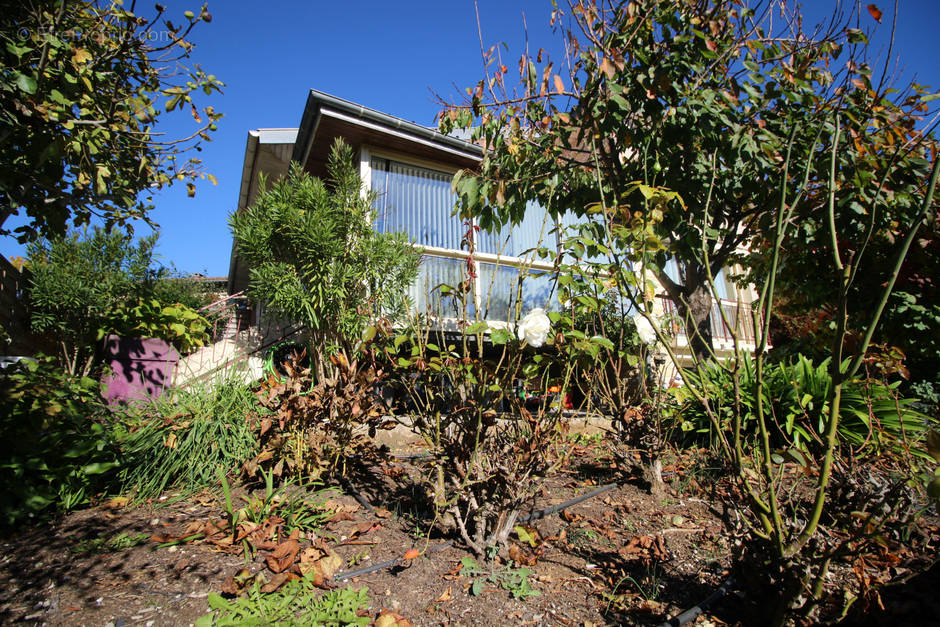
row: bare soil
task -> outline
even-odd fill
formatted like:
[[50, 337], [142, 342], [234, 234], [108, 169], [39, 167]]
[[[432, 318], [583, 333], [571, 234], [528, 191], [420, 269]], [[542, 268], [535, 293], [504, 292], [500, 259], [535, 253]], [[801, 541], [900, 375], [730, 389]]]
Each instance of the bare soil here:
[[[429, 552], [446, 539], [423, 534], [428, 522], [415, 487], [402, 478], [415, 474], [420, 460], [393, 460], [352, 470], [348, 483], [374, 508], [372, 512], [347, 493], [335, 499], [345, 513], [326, 525], [319, 537], [342, 558], [344, 572], [394, 559], [397, 565], [334, 584], [369, 588], [372, 618], [387, 608], [416, 625], [656, 625], [707, 598], [729, 575], [731, 550], [722, 515], [712, 504], [707, 472], [691, 471], [694, 459], [675, 459], [665, 467], [670, 496], [656, 503], [638, 482], [628, 482], [558, 513], [531, 523], [540, 538], [539, 550], [515, 541], [514, 557], [533, 562], [531, 584], [541, 594], [516, 601], [508, 591], [487, 583], [478, 597], [471, 594], [472, 579], [459, 574], [460, 559], [468, 555], [457, 545]], [[167, 505], [132, 507], [103, 504], [65, 517], [53, 523], [20, 530], [0, 540], [0, 624], [29, 623], [60, 625], [187, 625], [208, 612], [207, 594], [220, 591], [226, 579], [247, 566], [242, 555], [199, 541], [161, 548], [150, 537], [182, 535], [189, 523], [219, 518], [223, 508], [219, 496], [204, 494]], [[940, 624], [940, 607], [937, 596], [938, 568], [882, 595], [884, 607], [849, 617], [847, 624], [879, 625], [904, 619], [921, 624]], [[575, 444], [570, 466], [550, 478], [532, 506], [534, 512], [622, 478], [612, 474], [603, 444]], [[694, 621], [697, 625], [760, 624], [760, 608], [751, 607], [739, 593], [730, 593]], [[102, 544], [123, 534], [142, 543], [122, 549]], [[263, 552], [246, 568], [267, 574]], [[403, 557], [412, 548], [423, 554], [411, 560]]]

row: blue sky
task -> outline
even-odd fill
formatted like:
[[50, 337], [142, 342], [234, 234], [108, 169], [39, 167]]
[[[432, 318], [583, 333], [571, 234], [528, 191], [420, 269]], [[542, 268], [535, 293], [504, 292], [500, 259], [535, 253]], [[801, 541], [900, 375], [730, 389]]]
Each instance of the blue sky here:
[[[163, 264], [174, 264], [180, 271], [222, 276], [228, 272], [231, 237], [225, 220], [236, 204], [248, 129], [298, 126], [308, 90], [312, 88], [428, 126], [439, 109], [431, 90], [449, 97], [480, 78], [482, 66], [473, 0], [409, 0], [396, 2], [350, 1], [285, 1], [262, 3], [240, 0], [210, 1], [211, 24], [200, 24], [191, 38], [197, 45], [192, 59], [226, 83], [224, 94], [206, 102], [225, 114], [214, 137], [201, 154], [208, 171], [218, 178], [217, 187], [202, 181], [194, 198], [187, 198], [183, 185], [158, 193], [152, 218], [161, 225], [158, 249]], [[507, 42], [506, 65], [513, 66], [524, 45], [523, 13], [532, 50], [557, 42], [548, 25], [551, 8], [550, 0], [478, 0], [485, 45]], [[916, 73], [920, 81], [940, 89], [940, 70], [935, 65], [940, 5], [936, 0], [901, 0], [896, 47], [906, 77]], [[890, 4], [884, 0], [875, 0], [885, 13], [884, 23], [875, 34], [873, 53], [883, 54], [890, 28]], [[821, 18], [836, 4], [834, 0], [812, 0], [806, 3], [807, 24]], [[199, 2], [164, 1], [170, 18], [180, 22], [184, 10], [199, 11]], [[174, 113], [160, 123], [171, 136], [188, 128], [192, 120]], [[8, 257], [24, 253], [12, 238], [0, 237], [0, 252]], [[862, 27], [877, 26], [863, 9]], [[147, 15], [150, 2], [138, 2], [138, 14]], [[144, 224], [137, 232], [150, 232]]]

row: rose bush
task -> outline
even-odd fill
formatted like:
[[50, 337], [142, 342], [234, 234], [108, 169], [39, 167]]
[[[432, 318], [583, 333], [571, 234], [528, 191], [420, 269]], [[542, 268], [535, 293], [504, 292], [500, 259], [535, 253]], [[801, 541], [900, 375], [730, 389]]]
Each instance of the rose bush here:
[[517, 330], [517, 335], [520, 340], [535, 348], [539, 348], [546, 342], [551, 325], [550, 320], [542, 308], [534, 308], [518, 323]]

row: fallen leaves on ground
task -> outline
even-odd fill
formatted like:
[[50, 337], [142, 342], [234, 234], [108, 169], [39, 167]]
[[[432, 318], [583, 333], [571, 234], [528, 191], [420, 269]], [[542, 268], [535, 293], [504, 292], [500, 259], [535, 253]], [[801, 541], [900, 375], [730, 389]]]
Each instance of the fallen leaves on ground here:
[[412, 623], [404, 617], [388, 609], [383, 609], [380, 614], [376, 619], [374, 623], [374, 627], [412, 627]]
[[654, 536], [646, 535], [639, 535], [630, 539], [628, 543], [617, 550], [618, 555], [626, 559], [640, 559], [646, 566], [655, 561], [662, 561], [668, 558], [665, 545], [662, 535], [658, 534]]
[[[293, 537], [292, 537], [278, 545], [271, 554], [267, 556], [265, 560], [266, 564], [271, 571], [278, 574], [283, 572], [293, 565], [299, 552], [300, 548], [299, 542]], [[296, 532], [291, 535], [296, 535], [297, 530], [293, 530]]]

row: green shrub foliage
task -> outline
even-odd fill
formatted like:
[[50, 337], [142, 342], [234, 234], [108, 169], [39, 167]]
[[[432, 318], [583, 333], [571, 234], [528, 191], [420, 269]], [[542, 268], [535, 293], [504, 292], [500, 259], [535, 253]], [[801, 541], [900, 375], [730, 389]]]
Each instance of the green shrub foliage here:
[[419, 254], [408, 242], [404, 234], [377, 233], [372, 227], [374, 193], [362, 194], [362, 183], [350, 148], [337, 139], [328, 162], [328, 179], [324, 181], [310, 176], [298, 166], [293, 166], [288, 175], [260, 194], [252, 207], [229, 218], [239, 257], [250, 266], [249, 293], [254, 300], [264, 303], [269, 313], [305, 325], [311, 334], [311, 356], [319, 377], [328, 363], [326, 357], [342, 347], [348, 355], [353, 355], [356, 341], [369, 323], [382, 316], [393, 318], [405, 311], [405, 291], [416, 276]]
[[208, 330], [211, 324], [196, 311], [180, 303], [165, 305], [155, 299], [138, 299], [122, 303], [113, 309], [106, 318], [98, 334], [99, 340], [111, 333], [129, 337], [160, 338], [170, 343], [183, 354], [187, 354], [204, 345], [209, 339]]
[[98, 331], [111, 311], [126, 299], [145, 295], [152, 287], [158, 271], [151, 269], [156, 236], [142, 239], [135, 243], [126, 235], [97, 228], [82, 238], [77, 232], [61, 238], [35, 242], [28, 247], [29, 267], [31, 272], [30, 299], [32, 310], [32, 326], [35, 331], [48, 334], [55, 339], [63, 367], [73, 374], [88, 375], [92, 368]]
[[5, 370], [0, 379], [0, 524], [12, 524], [19, 520], [57, 512], [66, 512], [86, 503], [95, 495], [108, 487], [119, 464], [119, 455], [99, 402], [98, 383], [92, 379], [70, 375], [62, 371], [52, 358], [42, 357], [34, 362], [21, 362]]
[[[773, 443], [779, 448], [814, 451], [821, 447], [832, 381], [828, 358], [817, 365], [803, 355], [797, 355], [790, 360], [769, 366], [765, 372], [763, 392], [765, 407], [770, 409]], [[889, 450], [907, 449], [907, 438], [922, 438], [931, 419], [914, 408], [915, 399], [903, 398], [897, 392], [898, 383], [889, 384], [876, 379], [855, 378], [846, 382], [841, 397], [839, 431], [840, 439], [857, 454], [876, 454]], [[706, 390], [711, 409], [729, 423], [734, 415], [735, 392], [732, 374], [715, 364], [702, 366], [699, 372], [686, 371], [682, 374], [699, 388]], [[711, 431], [712, 426], [702, 403], [694, 398], [684, 386], [671, 390], [676, 401], [676, 425], [694, 438], [706, 438]], [[742, 409], [742, 430], [755, 439], [757, 432], [754, 363], [746, 353], [742, 360], [737, 399]]]

